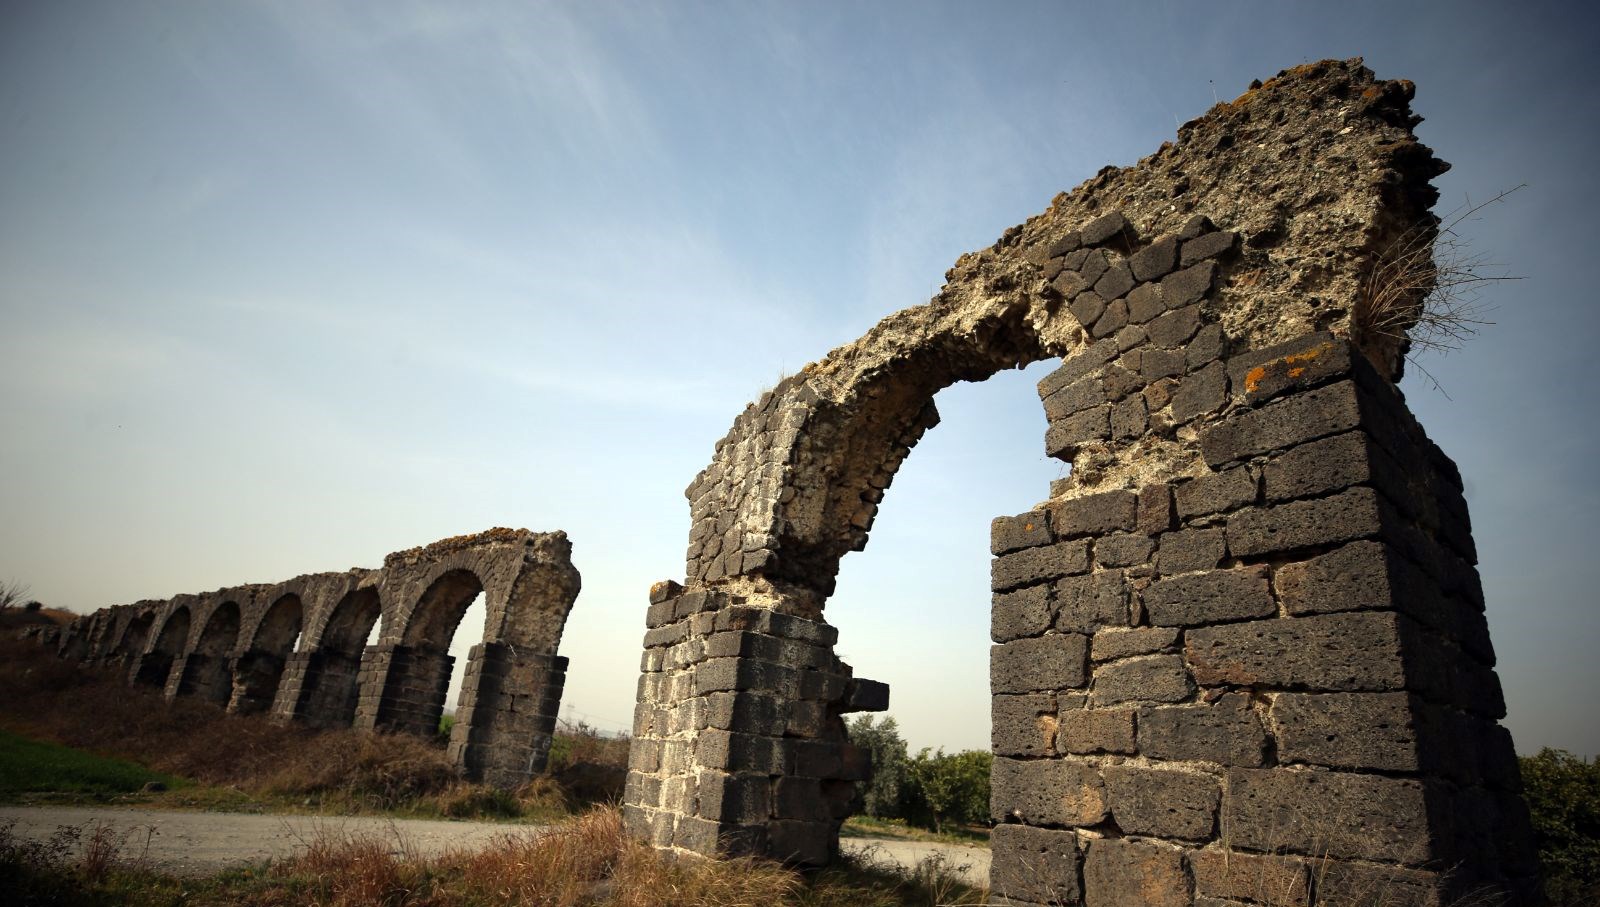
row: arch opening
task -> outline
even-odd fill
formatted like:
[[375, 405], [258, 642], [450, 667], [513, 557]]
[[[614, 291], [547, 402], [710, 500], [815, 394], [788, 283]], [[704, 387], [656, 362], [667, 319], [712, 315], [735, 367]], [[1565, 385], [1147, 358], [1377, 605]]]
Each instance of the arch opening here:
[[164, 688], [168, 683], [170, 674], [175, 662], [186, 646], [190, 631], [191, 616], [188, 606], [178, 606], [167, 616], [151, 650], [136, 660], [133, 678], [136, 682]]
[[244, 714], [264, 712], [272, 707], [283, 677], [289, 656], [293, 653], [301, 632], [304, 608], [300, 596], [290, 593], [280, 597], [271, 604], [257, 625], [252, 638], [246, 643], [233, 671], [233, 687], [229, 710]]
[[176, 691], [176, 695], [188, 695], [225, 706], [230, 700], [233, 688], [231, 656], [240, 634], [241, 610], [237, 602], [229, 600], [217, 606], [208, 618], [193, 648], [184, 659], [183, 673]]
[[430, 739], [438, 736], [455, 659], [450, 653], [450, 644], [467, 610], [483, 591], [483, 584], [476, 574], [467, 569], [452, 569], [435, 579], [418, 599], [397, 645], [393, 646], [376, 722], [377, 726]]
[[290, 713], [314, 727], [330, 728], [349, 727], [355, 721], [360, 697], [361, 671], [365, 652], [378, 644], [381, 630], [382, 604], [376, 587], [366, 587], [350, 591], [342, 596], [330, 614], [314, 647], [296, 653], [295, 658], [304, 664], [299, 690], [294, 702], [281, 705], [279, 710]]
[[125, 628], [121, 637], [110, 653], [113, 658], [127, 659], [137, 657], [145, 648], [149, 641], [155, 620], [155, 612], [144, 612], [132, 617]]

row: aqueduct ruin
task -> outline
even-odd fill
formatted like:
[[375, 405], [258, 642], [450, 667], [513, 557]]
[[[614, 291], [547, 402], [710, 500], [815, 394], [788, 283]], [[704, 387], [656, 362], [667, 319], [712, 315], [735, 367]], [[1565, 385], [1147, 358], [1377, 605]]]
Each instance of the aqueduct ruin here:
[[887, 687], [855, 678], [832, 650], [838, 634], [822, 617], [842, 555], [864, 547], [878, 506], [909, 449], [939, 420], [932, 398], [943, 387], [1052, 357], [1063, 364], [1040, 383], [1047, 452], [1073, 467], [1032, 512], [996, 519], [992, 528], [993, 891], [1006, 904], [1193, 905], [1348, 903], [1433, 904], [1487, 886], [1527, 900], [1536, 870], [1487, 629], [1460, 475], [1409, 414], [1396, 382], [1423, 296], [1374, 312], [1369, 281], [1391, 251], [1435, 231], [1433, 178], [1447, 168], [1414, 138], [1410, 83], [1376, 80], [1357, 60], [1296, 67], [1182, 127], [1176, 140], [1131, 168], [1108, 168], [980, 252], [961, 256], [930, 303], [890, 315], [864, 336], [782, 382], [743, 412], [688, 490], [692, 521], [684, 583], [664, 581], [651, 590], [624, 816], [633, 833], [682, 854], [761, 854], [811, 866], [829, 862], [869, 763], [845, 738], [842, 714], [887, 707]]
[[[448, 647], [467, 609], [482, 594], [486, 611], [484, 638], [470, 650], [448, 748], [467, 778], [511, 789], [544, 768], [555, 727], [568, 659], [556, 654], [562, 632], [580, 586], [566, 533], [496, 529], [387, 555], [381, 568], [304, 575], [278, 584], [254, 584], [106, 608], [76, 620], [61, 633], [60, 654], [92, 663], [125, 666], [130, 681], [163, 687], [166, 697], [197, 696], [239, 713], [269, 712], [274, 718], [322, 727], [353, 727], [432, 736], [439, 729], [454, 661]], [[375, 646], [366, 644], [375, 626], [379, 628]]]

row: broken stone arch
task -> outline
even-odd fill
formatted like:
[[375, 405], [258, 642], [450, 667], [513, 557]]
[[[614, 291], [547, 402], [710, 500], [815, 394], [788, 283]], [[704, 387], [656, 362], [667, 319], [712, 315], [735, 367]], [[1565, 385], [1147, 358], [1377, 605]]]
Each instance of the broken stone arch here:
[[[450, 755], [469, 779], [513, 789], [543, 768], [555, 728], [567, 662], [557, 652], [564, 625], [581, 585], [566, 534], [495, 529], [390, 554], [380, 569], [308, 574], [277, 584], [251, 584], [106, 608], [76, 620], [63, 634], [58, 651], [65, 657], [124, 667], [129, 681], [162, 688], [169, 699], [193, 695], [237, 713], [267, 712], [277, 720], [326, 728], [349, 727], [436, 735], [454, 659], [447, 651], [463, 614], [480, 591], [486, 598], [485, 636], [471, 650], [449, 744]], [[374, 626], [382, 627], [376, 645], [365, 645]]]
[[1527, 898], [1535, 867], [1485, 621], [1460, 476], [1411, 416], [1398, 389], [1405, 335], [1373, 329], [1362, 287], [1399, 238], [1433, 229], [1431, 178], [1446, 169], [1412, 134], [1411, 84], [1379, 81], [1356, 60], [1297, 67], [1210, 111], [1137, 166], [1105, 170], [981, 252], [962, 256], [930, 303], [900, 312], [781, 383], [742, 413], [687, 491], [692, 521], [683, 582], [660, 582], [651, 593], [624, 813], [630, 830], [661, 848], [690, 855], [761, 854], [811, 866], [829, 862], [868, 762], [843, 736], [843, 714], [887, 707], [888, 692], [839, 661], [823, 610], [843, 555], [862, 547], [902, 459], [938, 418], [932, 397], [945, 386], [1051, 357], [1062, 365], [1040, 383], [1047, 453], [1073, 465], [1036, 509], [992, 524], [993, 890], [1012, 904], [1097, 904], [1216, 904], [1260, 900], [1264, 883], [1303, 901], [1380, 888], [1419, 905], [1488, 886]]

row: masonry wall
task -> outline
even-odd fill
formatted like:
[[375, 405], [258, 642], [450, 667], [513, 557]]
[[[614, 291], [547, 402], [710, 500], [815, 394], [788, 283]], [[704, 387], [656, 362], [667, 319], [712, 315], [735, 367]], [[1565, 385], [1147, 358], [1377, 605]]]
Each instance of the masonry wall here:
[[[1225, 361], [1189, 346], [1179, 382], [1216, 381], [1206, 414], [1157, 412], [1194, 430], [1208, 469], [1194, 478], [1061, 500], [994, 523], [992, 623], [994, 890], [1017, 904], [1373, 903], [1434, 905], [1487, 887], [1530, 897], [1536, 872], [1511, 740], [1497, 721], [1503, 714], [1459, 474], [1410, 416], [1399, 393], [1345, 341], [1320, 334]], [[1088, 351], [1040, 383], [1055, 445], [1076, 444], [1084, 412], [1150, 407], [1149, 388], [1169, 369], [1140, 367], [1152, 348], [1106, 361]]]
[[1431, 178], [1447, 169], [1412, 135], [1411, 83], [1378, 81], [1355, 59], [1297, 66], [1215, 107], [1134, 167], [1107, 168], [986, 248], [960, 257], [932, 301], [900, 311], [786, 379], [742, 412], [687, 490], [691, 519], [684, 585], [658, 583], [651, 595], [624, 818], [634, 834], [681, 855], [758, 853], [809, 866], [831, 860], [861, 760], [841, 734], [842, 713], [887, 704], [887, 691], [850, 683], [822, 614], [843, 555], [862, 548], [899, 465], [938, 417], [933, 397], [943, 387], [1050, 357], [1063, 363], [1042, 385], [1047, 453], [1072, 464], [1040, 507], [994, 525], [994, 888], [1017, 905], [1356, 903], [1436, 904], [1486, 885], [1523, 902], [1531, 890], [1531, 846], [1488, 642], [1460, 477], [1410, 417], [1394, 384], [1404, 368], [1404, 316], [1424, 303], [1421, 289], [1378, 324], [1367, 283], [1397, 246], [1433, 238]]
[[[451, 751], [466, 778], [512, 789], [543, 769], [555, 727], [567, 661], [555, 652], [580, 584], [565, 534], [496, 529], [391, 554], [381, 569], [305, 575], [279, 584], [255, 584], [107, 608], [75, 621], [55, 643], [62, 657], [126, 669], [129, 682], [160, 687], [168, 698], [196, 697], [240, 713], [269, 712], [275, 719], [326, 728], [353, 727], [435, 737], [444, 710], [453, 658], [445, 651], [465, 609], [480, 591], [486, 598], [485, 641], [473, 649]], [[380, 644], [363, 648], [368, 631], [381, 616]]]

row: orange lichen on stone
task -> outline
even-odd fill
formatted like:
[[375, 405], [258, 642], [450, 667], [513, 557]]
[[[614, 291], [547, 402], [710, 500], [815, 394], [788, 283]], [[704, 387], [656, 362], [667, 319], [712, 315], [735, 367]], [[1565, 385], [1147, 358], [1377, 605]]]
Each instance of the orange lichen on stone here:
[[1247, 372], [1245, 378], [1245, 388], [1247, 393], [1254, 393], [1268, 374], [1275, 370], [1283, 369], [1289, 378], [1298, 378], [1306, 372], [1305, 366], [1297, 366], [1297, 363], [1308, 363], [1318, 358], [1332, 348], [1331, 344], [1325, 343], [1301, 353], [1294, 354], [1256, 366]]

